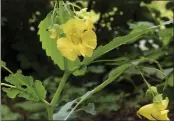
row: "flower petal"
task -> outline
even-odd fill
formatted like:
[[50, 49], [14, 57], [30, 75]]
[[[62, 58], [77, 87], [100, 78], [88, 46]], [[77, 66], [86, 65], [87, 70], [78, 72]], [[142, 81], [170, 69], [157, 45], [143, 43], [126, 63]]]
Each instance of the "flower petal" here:
[[163, 99], [161, 103], [158, 103], [154, 105], [158, 108], [157, 109], [161, 111], [166, 109], [168, 105], [169, 101], [169, 99], [167, 97], [164, 101]]
[[162, 121], [166, 120], [164, 121], [171, 120], [168, 118], [168, 114], [169, 110], [165, 110], [161, 111], [158, 115], [154, 115], [157, 120], [164, 120]]
[[63, 31], [65, 34], [69, 34], [72, 33], [74, 25], [74, 19], [71, 19], [67, 21], [63, 26]]
[[95, 49], [97, 45], [97, 38], [95, 32], [92, 30], [87, 30], [89, 31], [85, 31], [83, 34], [82, 39], [82, 44], [88, 47], [88, 48]]
[[85, 57], [88, 56], [86, 57], [91, 57], [93, 53], [93, 49], [87, 47], [81, 44], [79, 44], [78, 47], [79, 50], [81, 55]]
[[91, 17], [88, 17], [86, 21], [86, 29], [88, 30], [92, 30], [94, 27], [93, 21], [92, 21]]
[[157, 120], [151, 115], [154, 113], [156, 113], [156, 109], [155, 109], [153, 104], [150, 104], [146, 105], [140, 108], [137, 113], [140, 118], [140, 114], [141, 115], [150, 120]]
[[71, 19], [67, 21], [63, 26], [63, 30], [66, 35], [71, 36], [75, 31], [79, 31], [83, 32], [85, 29], [85, 21], [81, 19]]
[[74, 24], [76, 29], [80, 30], [82, 32], [86, 29], [85, 26], [85, 21], [82, 19], [75, 19]]
[[74, 61], [77, 57], [78, 55], [72, 42], [73, 41], [71, 41], [67, 38], [61, 38], [57, 40], [57, 47], [63, 56], [67, 57], [69, 60]]

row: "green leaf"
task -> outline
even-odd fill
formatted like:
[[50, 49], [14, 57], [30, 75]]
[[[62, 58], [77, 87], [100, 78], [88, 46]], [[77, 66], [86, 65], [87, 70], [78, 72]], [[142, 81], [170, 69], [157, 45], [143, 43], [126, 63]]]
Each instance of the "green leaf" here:
[[168, 85], [172, 87], [174, 87], [174, 72], [173, 72], [169, 75], [168, 80]]
[[24, 76], [21, 71], [17, 71], [17, 73], [13, 74], [11, 74], [7, 77], [5, 77], [5, 81], [10, 83], [11, 84], [12, 84], [11, 88], [3, 88], [3, 91], [7, 93], [7, 95], [11, 98], [15, 98], [16, 96], [25, 98], [25, 99], [33, 101], [37, 101], [44, 100], [46, 96], [46, 91], [41, 82], [37, 80], [36, 82], [35, 80], [35, 84], [33, 78], [30, 76]]
[[99, 73], [100, 74], [105, 72], [106, 71], [104, 66], [89, 66], [88, 68], [88, 72], [89, 71], [93, 73]]
[[86, 71], [87, 67], [86, 66], [84, 67], [80, 68], [82, 69], [76, 70], [73, 74], [73, 75], [78, 76], [84, 75]]
[[[50, 37], [48, 36], [50, 36], [48, 31], [46, 31], [51, 25], [51, 16], [49, 13], [44, 20], [40, 22], [39, 26], [39, 30], [38, 33], [40, 36], [40, 40], [42, 43], [42, 47], [46, 52], [47, 56], [50, 56], [54, 63], [59, 66], [60, 69], [62, 70], [66, 69], [64, 67], [64, 58], [60, 52], [57, 47], [57, 41], [55, 40], [50, 39]], [[69, 70], [71, 70], [75, 67], [80, 65], [80, 60], [78, 59], [74, 60], [76, 61], [71, 61], [67, 59], [67, 66]]]
[[153, 67], [143, 66], [141, 66], [142, 70], [147, 74], [152, 75], [157, 75], [155, 76], [162, 80], [166, 78], [167, 76], [163, 71]]
[[44, 110], [45, 109], [45, 105], [43, 103], [39, 102], [25, 101], [27, 102], [23, 102], [17, 103], [14, 105], [14, 108], [21, 108], [26, 111], [31, 112], [40, 112]]
[[164, 30], [160, 30], [159, 32], [159, 36], [160, 36], [164, 46], [168, 45], [173, 35], [173, 28], [168, 28]]
[[[71, 10], [69, 5], [65, 3], [65, 4], [61, 1], [59, 1], [59, 8], [57, 10], [57, 15], [58, 13], [57, 18], [58, 18], [60, 22], [64, 22], [61, 24], [63, 24], [69, 20], [70, 19], [74, 17], [74, 14]], [[60, 8], [60, 2], [62, 2], [62, 6]]]
[[114, 80], [115, 79], [120, 75], [127, 69], [133, 65], [129, 64], [125, 64], [123, 65], [118, 67], [112, 70], [109, 74], [109, 75], [108, 79], [110, 80]]
[[7, 96], [11, 98], [15, 98], [19, 93], [19, 90], [12, 88], [4, 88], [3, 86], [2, 90], [7, 93]]
[[65, 120], [70, 117], [71, 118], [75, 117], [75, 108], [76, 110], [75, 104], [76, 106], [79, 102], [79, 100], [83, 100], [85, 98], [89, 95], [91, 91], [89, 91], [82, 96], [81, 97], [69, 102], [63, 106], [61, 108], [58, 112], [53, 115], [53, 120]]
[[[53, 116], [53, 120], [64, 120], [70, 112], [73, 105], [74, 104], [77, 102], [77, 99], [74, 100], [67, 103], [63, 106], [61, 108], [59, 111], [60, 112], [55, 113]], [[73, 116], [72, 114], [71, 117]]]
[[83, 107], [82, 106], [82, 111], [83, 109], [86, 113], [90, 113], [92, 115], [96, 115], [96, 112], [94, 103], [88, 103], [88, 105]]
[[45, 51], [46, 49], [46, 53], [48, 57], [49, 55], [54, 62], [56, 64], [60, 67], [59, 68], [63, 70], [64, 68], [64, 62], [63, 57], [59, 51], [58, 52], [57, 45], [57, 41], [53, 40], [50, 38], [50, 34], [47, 30], [51, 25], [51, 14], [48, 14], [46, 18], [42, 21], [41, 21], [39, 25], [39, 29], [38, 33], [40, 36], [40, 40], [42, 43], [42, 47]]
[[42, 81], [36, 80], [35, 83], [35, 90], [40, 100], [44, 100], [46, 97], [46, 91], [44, 87], [41, 82]]
[[154, 24], [146, 21], [138, 21], [140, 22], [128, 23], [130, 29], [134, 29], [141, 26], [147, 26], [145, 25], [150, 26], [154, 26]]
[[1, 66], [4, 66], [5, 68], [6, 64], [5, 62], [1, 60]]
[[112, 40], [112, 41], [107, 44], [103, 46], [99, 46], [96, 50], [94, 50], [93, 56], [90, 58], [85, 58], [83, 62], [83, 64], [87, 65], [91, 63], [92, 61], [101, 56], [114, 49], [124, 44], [125, 44], [136, 41], [137, 40], [144, 34], [151, 30], [152, 29], [148, 27], [150, 26], [146, 27], [148, 26], [141, 26], [143, 27], [138, 27], [134, 29], [127, 35], [121, 37], [117, 37]]
[[[67, 120], [72, 113], [74, 113], [74, 112], [78, 106], [79, 105], [88, 98], [92, 95], [103, 89], [105, 87], [112, 82], [117, 78], [128, 68], [132, 66], [132, 64], [125, 64], [123, 65], [118, 67], [112, 70], [110, 74], [109, 75], [108, 79], [98, 86], [91, 91], [89, 91], [84, 95], [80, 98], [76, 105], [72, 108], [71, 112], [68, 114], [64, 120]], [[57, 114], [56, 112], [55, 116]], [[70, 106], [69, 109], [71, 108]]]
[[32, 86], [33, 82], [33, 78], [30, 76], [24, 76], [22, 73], [22, 71], [18, 70], [17, 73], [13, 74], [11, 74], [7, 77], [5, 77], [5, 80], [10, 83], [14, 85], [18, 88], [21, 88], [21, 86], [28, 86], [26, 85]]
[[145, 57], [148, 58], [152, 59], [157, 60], [162, 57], [166, 55], [165, 54], [166, 52], [161, 48], [158, 49], [150, 50], [145, 53]]
[[[161, 2], [157, 1], [152, 1], [151, 4], [143, 2], [141, 2], [141, 6], [145, 6], [146, 7], [150, 10], [151, 14], [152, 14], [156, 13], [157, 15], [158, 16], [162, 18], [165, 17], [171, 19], [173, 18], [173, 14], [172, 9], [168, 9], [167, 4], [171, 1], [159, 1]], [[157, 20], [158, 22], [158, 19]]]
[[21, 117], [21, 115], [17, 113], [12, 112], [8, 106], [3, 104], [1, 106], [1, 120], [19, 120]]

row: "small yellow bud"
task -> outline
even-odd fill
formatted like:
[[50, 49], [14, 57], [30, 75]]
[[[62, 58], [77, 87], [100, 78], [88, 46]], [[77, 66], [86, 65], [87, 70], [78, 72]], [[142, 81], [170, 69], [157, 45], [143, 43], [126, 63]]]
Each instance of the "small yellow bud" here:
[[50, 33], [50, 38], [54, 40], [59, 37], [60, 31], [60, 30], [59, 26], [55, 24], [56, 25], [54, 25], [48, 30]]

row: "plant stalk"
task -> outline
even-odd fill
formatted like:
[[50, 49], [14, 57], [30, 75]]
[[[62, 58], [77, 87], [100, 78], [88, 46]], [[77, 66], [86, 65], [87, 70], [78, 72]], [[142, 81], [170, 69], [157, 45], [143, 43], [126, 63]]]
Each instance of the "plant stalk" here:
[[58, 87], [54, 96], [51, 102], [51, 105], [54, 107], [58, 102], [60, 95], [61, 92], [65, 84], [65, 83], [67, 80], [70, 74], [70, 73], [65, 71], [65, 72], [60, 82], [59, 87]]
[[50, 104], [50, 106], [47, 106], [48, 118], [48, 120], [53, 120], [53, 108]]
[[119, 76], [123, 73], [122, 72], [118, 73], [115, 77], [116, 78], [109, 78], [101, 84], [95, 88], [84, 98], [79, 101], [67, 116], [64, 120], [67, 120], [69, 117], [79, 105], [90, 97], [94, 94], [101, 90], [105, 87], [112, 82]]

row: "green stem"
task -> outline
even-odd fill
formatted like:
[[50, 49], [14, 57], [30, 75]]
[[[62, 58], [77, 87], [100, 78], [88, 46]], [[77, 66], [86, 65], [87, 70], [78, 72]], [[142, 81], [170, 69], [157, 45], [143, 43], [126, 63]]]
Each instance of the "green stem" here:
[[65, 72], [60, 82], [59, 87], [58, 87], [54, 96], [51, 102], [51, 104], [54, 108], [55, 104], [57, 104], [60, 96], [60, 94], [65, 84], [65, 83], [67, 80], [70, 74], [70, 73], [65, 71]]
[[79, 101], [71, 111], [64, 120], [67, 120], [69, 117], [79, 105], [91, 96], [95, 93], [101, 90], [113, 81], [114, 80], [108, 79], [101, 84], [95, 88], [84, 98]]
[[66, 71], [70, 71], [68, 69], [67, 60], [64, 56], [64, 70]]
[[[51, 100], [50, 106], [47, 106], [48, 118], [49, 120], [53, 120], [53, 109], [56, 104], [58, 104], [59, 98], [65, 84], [67, 80], [71, 73], [72, 73], [78, 69], [80, 68], [78, 67], [75, 68], [70, 72], [66, 70], [60, 82], [59, 86], [56, 91], [56, 92], [53, 97], [52, 102]], [[64, 60], [64, 64], [65, 68], [67, 67], [67, 63], [65, 58]]]
[[136, 67], [140, 73], [141, 77], [142, 75], [143, 80], [146, 84], [149, 89], [150, 89], [151, 86], [147, 81], [141, 71], [137, 65]]
[[58, 104], [59, 98], [61, 93], [66, 81], [67, 81], [68, 78], [71, 73], [70, 73], [66, 71], [65, 72], [63, 76], [57, 89], [55, 94], [54, 95], [52, 100], [50, 104], [49, 105], [48, 107], [47, 105], [48, 119], [49, 120], [53, 120], [53, 111], [56, 104]]
[[[109, 77], [108, 79], [98, 86], [91, 91], [88, 93], [90, 94], [88, 94], [78, 102], [75, 106], [67, 116], [64, 120], [67, 120], [69, 117], [79, 105], [91, 96], [101, 90], [105, 87], [112, 82], [124, 72], [125, 71], [121, 71], [118, 73], [113, 77]], [[128, 68], [129, 67], [131, 66], [128, 64], [126, 65], [124, 70]]]
[[[40, 101], [43, 102], [47, 109], [47, 112], [48, 112], [48, 118], [49, 120], [53, 120], [52, 116], [53, 116], [53, 109], [50, 104], [45, 100]], [[11, 87], [10, 88], [16, 88], [17, 90], [18, 88], [16, 88], [16, 86], [10, 85], [11, 84], [1, 83], [1, 86]], [[20, 89], [19, 89], [20, 90]]]
[[[69, 72], [67, 66], [67, 61], [65, 57], [64, 60], [64, 69], [65, 71], [63, 76], [57, 89], [49, 106], [47, 106], [48, 118], [49, 120], [53, 120], [53, 114], [54, 106], [58, 103], [60, 95], [62, 91], [66, 81], [67, 81], [68, 78], [71, 73]], [[61, 22], [63, 25], [64, 21], [63, 14], [63, 10], [62, 6], [63, 6], [62, 4], [63, 0], [59, 0], [59, 11], [61, 19]]]
[[91, 61], [91, 65], [93, 63], [106, 62], [117, 62], [114, 60], [97, 60], [92, 62]]
[[63, 7], [62, 1], [63, 3], [63, 0], [59, 0], [59, 11], [61, 20], [60, 18], [61, 22], [61, 24], [64, 24], [64, 20], [63, 15], [64, 17], [63, 13], [62, 9], [63, 11], [62, 5]]
[[50, 104], [45, 100], [41, 100], [45, 105], [46, 106], [50, 106]]
[[14, 74], [12, 71], [5, 66], [1, 65], [4, 69], [8, 71], [9, 73]]
[[47, 110], [48, 116], [48, 120], [53, 120], [53, 108], [46, 100], [42, 100], [42, 102], [45, 106]]
[[53, 120], [53, 106], [49, 105], [51, 106], [47, 106], [48, 118], [48, 120]]
[[51, 16], [52, 22], [53, 25], [54, 23], [54, 17], [56, 10], [57, 5], [57, 1], [56, 0], [54, 7], [53, 12]]
[[12, 88], [16, 88], [17, 87], [9, 84], [3, 83], [1, 83], [1, 86], [4, 86]]
[[19, 81], [23, 83], [24, 81], [17, 77], [16, 74], [11, 71], [8, 67], [1, 65], [3, 68], [11, 74], [15, 76], [15, 78], [19, 80]]

